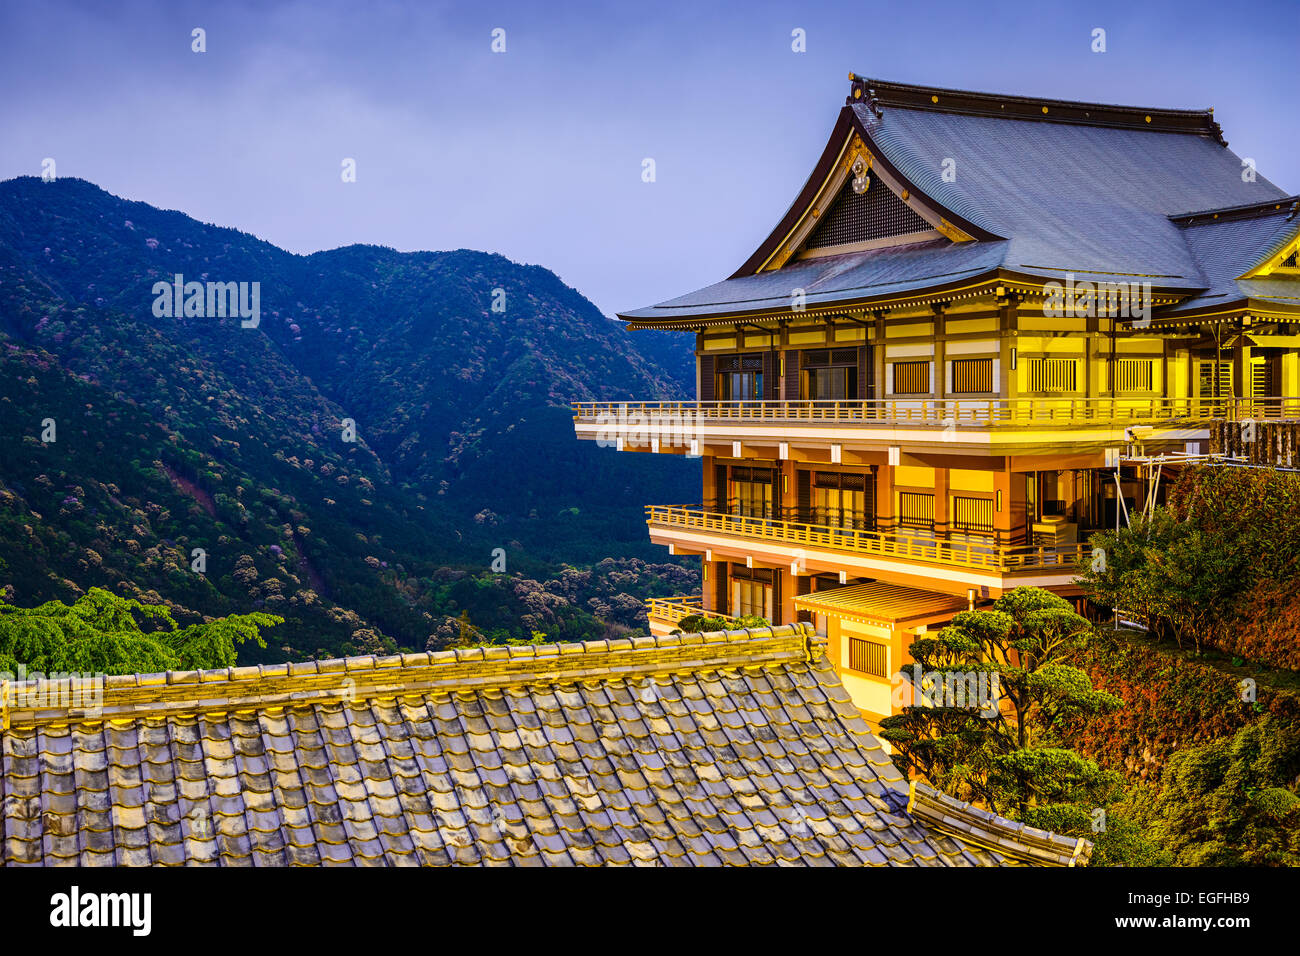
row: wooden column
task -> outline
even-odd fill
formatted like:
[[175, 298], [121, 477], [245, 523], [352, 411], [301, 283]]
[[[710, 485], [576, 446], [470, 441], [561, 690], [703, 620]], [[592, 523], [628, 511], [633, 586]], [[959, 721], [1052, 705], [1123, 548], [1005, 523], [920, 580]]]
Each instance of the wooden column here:
[[1005, 289], [1000, 289], [995, 300], [998, 312], [999, 342], [999, 361], [1000, 369], [998, 397], [1004, 399], [1014, 397], [1017, 391], [1013, 383], [1019, 372], [1011, 369], [1011, 350], [1018, 347], [1017, 334], [1018, 317], [1017, 311], [1020, 300], [1018, 296], [1006, 293]]
[[934, 468], [934, 533], [939, 536], [946, 536], [949, 532], [949, 472], [947, 468]]
[[883, 466], [877, 469], [876, 478], [876, 514], [877, 530], [886, 533], [894, 530], [894, 482], [893, 477], [894, 469], [890, 466]]
[[[1022, 473], [1015, 473], [1005, 469], [994, 473], [995, 504], [994, 523], [997, 542], [1001, 545], [1011, 546], [1029, 543], [1030, 539], [1025, 492], [1026, 476]], [[1001, 495], [1001, 509], [997, 508], [997, 498]]]
[[945, 313], [948, 303], [937, 303], [932, 306], [933, 316], [934, 361], [933, 392], [936, 399], [941, 399], [945, 397], [948, 386], [946, 366]]
[[877, 310], [872, 313], [874, 320], [873, 362], [875, 387], [873, 395], [867, 396], [871, 398], [883, 398], [885, 394], [885, 364], [886, 342], [886, 319], [889, 310]]

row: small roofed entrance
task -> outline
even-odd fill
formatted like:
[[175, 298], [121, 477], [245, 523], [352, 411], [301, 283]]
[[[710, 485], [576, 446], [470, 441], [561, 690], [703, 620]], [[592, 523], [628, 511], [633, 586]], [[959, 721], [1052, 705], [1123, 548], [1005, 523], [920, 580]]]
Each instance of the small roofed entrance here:
[[828, 655], [852, 700], [874, 729], [881, 718], [898, 712], [904, 702], [895, 674], [912, 660], [907, 650], [916, 637], [950, 622], [956, 614], [969, 608], [966, 598], [876, 581], [802, 594], [793, 599], [797, 609], [811, 615], [817, 632], [828, 639]]

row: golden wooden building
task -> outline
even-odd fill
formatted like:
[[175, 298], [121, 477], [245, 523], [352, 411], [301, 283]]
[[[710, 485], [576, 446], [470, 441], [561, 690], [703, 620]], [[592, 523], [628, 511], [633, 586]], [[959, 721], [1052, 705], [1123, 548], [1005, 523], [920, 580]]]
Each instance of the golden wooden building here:
[[687, 613], [757, 614], [777, 624], [813, 619], [856, 703], [870, 719], [891, 711], [891, 683], [915, 635], [1018, 585], [1034, 585], [1077, 597], [1076, 568], [1095, 530], [1115, 527], [1146, 493], [1135, 460], [1164, 457], [1160, 470], [1254, 440], [1251, 456], [1296, 465], [1296, 421], [1300, 419], [1300, 204], [1228, 149], [1212, 111], [1132, 108], [900, 85], [851, 76], [851, 91], [815, 169], [778, 225], [734, 275], [705, 289], [619, 316], [632, 327], [688, 331], [696, 334], [697, 401], [586, 403], [575, 406], [576, 435], [629, 451], [698, 456], [704, 465], [701, 504], [649, 506], [651, 540], [702, 559], [703, 594], [651, 603], [651, 629], [666, 634]]

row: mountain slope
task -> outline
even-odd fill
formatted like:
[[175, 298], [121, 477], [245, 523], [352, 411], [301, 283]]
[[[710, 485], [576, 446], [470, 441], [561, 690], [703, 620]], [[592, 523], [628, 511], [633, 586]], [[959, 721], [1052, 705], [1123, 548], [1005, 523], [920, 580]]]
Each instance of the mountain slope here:
[[[0, 402], [6, 413], [0, 427], [0, 571], [25, 599], [56, 597], [107, 580], [211, 613], [256, 606], [312, 608], [283, 653], [311, 653], [346, 634], [420, 647], [444, 609], [431, 606], [429, 577], [445, 564], [486, 570], [495, 547], [505, 549], [509, 570], [548, 575], [557, 564], [657, 552], [646, 543], [642, 501], [689, 499], [698, 480], [698, 464], [656, 456], [623, 456], [574, 440], [567, 403], [572, 400], [679, 397], [690, 369], [666, 370], [638, 350], [636, 340], [547, 270], [478, 252], [408, 253], [362, 245], [299, 257], [248, 235], [110, 196], [87, 182], [25, 178], [0, 183]], [[155, 316], [153, 285], [179, 274], [190, 280], [260, 283], [261, 322], [244, 329], [237, 318]], [[195, 547], [205, 549], [208, 571], [189, 571]], [[57, 441], [40, 441], [46, 419], [56, 422]], [[311, 643], [310, 627], [323, 628], [327, 644]], [[681, 354], [656, 341], [657, 354]]]

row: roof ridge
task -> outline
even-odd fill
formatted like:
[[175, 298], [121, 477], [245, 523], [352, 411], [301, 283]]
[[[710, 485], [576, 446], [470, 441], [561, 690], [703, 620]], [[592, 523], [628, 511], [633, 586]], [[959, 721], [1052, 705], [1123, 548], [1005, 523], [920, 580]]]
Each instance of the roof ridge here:
[[0, 711], [4, 726], [125, 719], [172, 714], [253, 709], [434, 692], [439, 693], [605, 678], [646, 677], [664, 673], [809, 661], [814, 635], [808, 623], [721, 631], [555, 644], [474, 648], [384, 656], [368, 656], [272, 665], [261, 664], [209, 670], [104, 676], [96, 679], [75, 676], [0, 682]]
[[1171, 221], [1181, 226], [1198, 225], [1205, 221], [1225, 221], [1255, 218], [1262, 218], [1288, 211], [1294, 217], [1300, 209], [1300, 195], [1294, 195], [1254, 203], [1192, 211], [1168, 216]]
[[883, 107], [895, 107], [958, 114], [994, 116], [1005, 118], [1210, 135], [1226, 147], [1219, 124], [1215, 121], [1213, 108], [1198, 109], [1157, 108], [973, 91], [893, 82], [865, 77], [850, 72], [851, 89], [846, 101], [847, 105], [866, 104], [879, 117]]
[[1093, 848], [1092, 842], [1082, 838], [1066, 837], [1004, 817], [954, 797], [922, 781], [912, 780], [910, 784], [908, 811], [910, 815], [958, 840], [1043, 865], [1070, 866], [1087, 865]]

